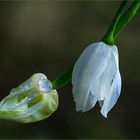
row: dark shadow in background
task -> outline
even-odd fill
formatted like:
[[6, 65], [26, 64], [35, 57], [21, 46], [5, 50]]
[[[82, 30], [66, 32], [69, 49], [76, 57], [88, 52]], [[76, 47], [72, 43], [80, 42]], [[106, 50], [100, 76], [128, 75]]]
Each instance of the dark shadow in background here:
[[[68, 68], [72, 66], [84, 48], [94, 41], [98, 41], [103, 36], [111, 21], [114, 14], [120, 3], [116, 1], [112, 2], [95, 2], [97, 1], [89, 2], [67, 2], [51, 2], [0, 2], [0, 62], [1, 66], [0, 73], [0, 97], [1, 99], [9, 93], [11, 88], [15, 87], [35, 73], [41, 72], [47, 75], [50, 80], [53, 80], [65, 72]], [[132, 21], [119, 36], [116, 43], [119, 49], [120, 57], [120, 66], [123, 82], [122, 93], [117, 104], [116, 105], [109, 114], [108, 119], [103, 118], [100, 114], [98, 105], [91, 111], [84, 113], [76, 113], [71, 91], [71, 84], [69, 84], [59, 90], [58, 89], [60, 102], [59, 108], [50, 118], [36, 123], [28, 124], [19, 124], [0, 120], [0, 138], [78, 138], [140, 138], [139, 129], [140, 131], [140, 104], [139, 100], [140, 96], [140, 90], [139, 92], [140, 82], [140, 29], [139, 27], [140, 23], [139, 12], [136, 17]]]

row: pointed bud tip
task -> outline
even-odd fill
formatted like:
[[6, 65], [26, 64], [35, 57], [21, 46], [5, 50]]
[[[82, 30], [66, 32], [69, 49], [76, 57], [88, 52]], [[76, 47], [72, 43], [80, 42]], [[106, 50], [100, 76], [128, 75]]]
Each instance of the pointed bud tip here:
[[101, 113], [103, 117], [108, 118], [107, 114], [109, 113], [105, 112], [104, 113], [101, 109], [100, 113]]

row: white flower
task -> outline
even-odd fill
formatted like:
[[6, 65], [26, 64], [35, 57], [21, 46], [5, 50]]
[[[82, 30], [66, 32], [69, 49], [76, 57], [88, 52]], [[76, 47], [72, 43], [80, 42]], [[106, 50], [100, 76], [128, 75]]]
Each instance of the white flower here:
[[121, 91], [121, 78], [119, 70], [118, 59], [118, 51], [116, 46], [114, 45], [111, 46], [106, 44], [103, 42], [96, 42], [87, 47], [81, 55], [77, 61], [74, 67], [72, 76], [73, 92], [74, 100], [76, 103], [76, 111], [80, 111], [84, 112], [89, 110], [93, 108], [98, 100], [99, 103], [101, 108], [101, 114], [106, 118], [108, 113], [115, 104], [116, 103]]

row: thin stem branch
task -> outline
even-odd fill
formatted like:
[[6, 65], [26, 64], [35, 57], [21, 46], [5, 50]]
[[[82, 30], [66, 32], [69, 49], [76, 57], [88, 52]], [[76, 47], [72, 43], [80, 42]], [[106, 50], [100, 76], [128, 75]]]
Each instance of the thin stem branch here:
[[69, 70], [60, 77], [57, 79], [53, 81], [52, 82], [53, 89], [57, 89], [63, 86], [68, 83], [71, 79], [72, 75], [72, 72], [73, 68], [70, 68]]
[[119, 32], [125, 27], [134, 16], [137, 12], [140, 6], [140, 0], [135, 0], [137, 1], [134, 1], [128, 9], [129, 10], [125, 11], [125, 13], [120, 17], [119, 21], [116, 26], [115, 32], [114, 33], [114, 37], [116, 37]]
[[113, 45], [114, 43], [114, 32], [117, 24], [121, 16], [122, 12], [124, 9], [124, 8], [126, 5], [128, 1], [125, 0], [123, 1], [122, 2], [114, 17], [110, 26], [109, 25], [109, 30], [108, 28], [107, 32], [103, 38], [102, 41], [110, 45]]

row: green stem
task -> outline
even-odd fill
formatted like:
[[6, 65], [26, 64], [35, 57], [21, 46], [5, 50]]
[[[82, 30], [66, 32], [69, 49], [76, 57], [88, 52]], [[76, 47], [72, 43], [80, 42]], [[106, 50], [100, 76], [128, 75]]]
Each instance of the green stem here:
[[115, 44], [114, 41], [114, 34], [116, 26], [120, 18], [122, 12], [128, 1], [124, 1], [126, 0], [122, 1], [122, 2], [114, 17], [110, 26], [109, 25], [109, 30], [108, 28], [107, 32], [103, 38], [102, 41], [109, 45], [111, 45]]
[[134, 16], [138, 10], [140, 6], [140, 0], [136, 0], [138, 1], [134, 1], [125, 13], [120, 17], [119, 21], [116, 26], [115, 32], [114, 33], [114, 37], [116, 37], [116, 36], [129, 22]]
[[72, 72], [73, 68], [70, 68], [69, 70], [60, 77], [57, 79], [53, 81], [52, 80], [53, 89], [57, 89], [63, 86], [68, 83], [71, 79], [72, 75]]

